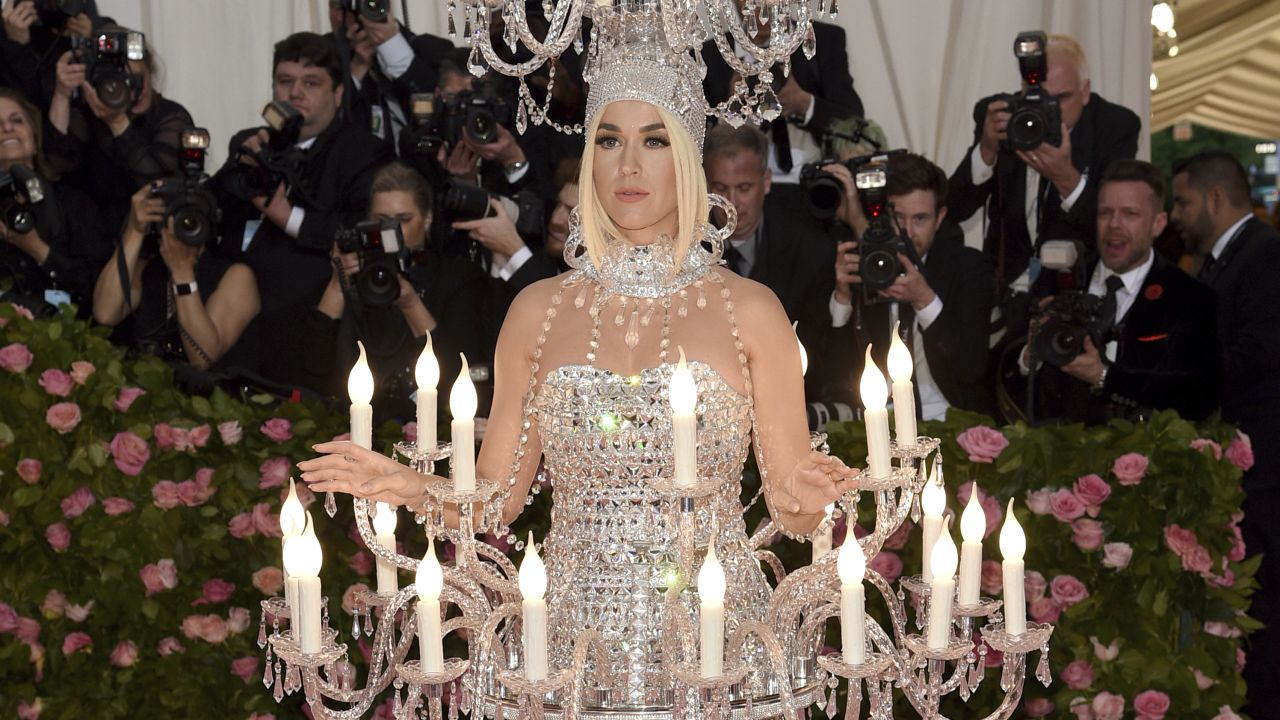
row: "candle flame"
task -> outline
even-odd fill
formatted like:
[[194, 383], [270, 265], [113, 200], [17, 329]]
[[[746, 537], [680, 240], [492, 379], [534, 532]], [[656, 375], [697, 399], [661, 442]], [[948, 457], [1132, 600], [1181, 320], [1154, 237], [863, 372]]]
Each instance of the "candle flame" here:
[[385, 503], [381, 502], [375, 502], [375, 513], [372, 523], [376, 534], [381, 535], [394, 533], [397, 526], [397, 514], [396, 509]]
[[462, 359], [462, 366], [457, 379], [453, 385], [450, 394], [450, 407], [454, 420], [469, 420], [474, 419], [478, 405], [478, 400], [475, 388], [470, 376], [469, 365], [464, 354], [460, 354]]
[[415, 585], [420, 599], [424, 601], [438, 600], [443, 588], [443, 573], [442, 568], [436, 556], [433, 537], [429, 542], [428, 548], [416, 571]]
[[860, 545], [850, 533], [840, 548], [837, 563], [837, 572], [843, 584], [857, 584], [862, 583], [865, 575], [865, 557]]
[[865, 409], [883, 409], [887, 403], [888, 395], [888, 388], [884, 376], [874, 362], [871, 355], [871, 348], [869, 344], [866, 350], [864, 368], [860, 382], [860, 395]]
[[958, 563], [958, 553], [954, 542], [951, 537], [949, 527], [945, 525], [936, 542], [931, 552], [930, 563], [930, 569], [934, 579], [947, 579], [953, 577], [956, 571]]
[[297, 496], [295, 482], [291, 476], [289, 493], [281, 508], [280, 519], [282, 534], [285, 538], [297, 536], [302, 532], [306, 522], [305, 511]]
[[986, 518], [985, 513], [978, 500], [978, 492], [976, 482], [974, 480], [968, 502], [961, 518], [961, 534], [965, 542], [980, 542], [986, 530]]
[[361, 405], [367, 405], [371, 402], [374, 391], [374, 381], [368, 364], [366, 351], [362, 342], [357, 341], [359, 349], [359, 357], [349, 374], [348, 385], [349, 396], [352, 404]]
[[723, 568], [716, 555], [713, 541], [709, 544], [706, 556], [697, 576], [697, 587], [702, 602], [722, 603], [726, 592], [726, 579]]
[[307, 511], [305, 527], [301, 534], [289, 539], [285, 544], [284, 551], [286, 570], [290, 576], [303, 578], [318, 577], [323, 561], [321, 546], [315, 534], [314, 523], [311, 514]]
[[1006, 560], [1022, 560], [1025, 552], [1026, 544], [1025, 534], [1013, 511], [1013, 500], [1012, 497], [1009, 501], [1005, 521], [1001, 530], [999, 542], [1002, 554]]
[[895, 383], [911, 382], [913, 370], [912, 354], [903, 341], [899, 333], [899, 323], [895, 323], [892, 335], [891, 347], [888, 353], [888, 367], [889, 373]]
[[669, 383], [669, 400], [673, 413], [681, 415], [690, 415], [694, 413], [698, 399], [696, 384], [688, 367], [683, 347], [678, 346], [680, 359]]
[[793, 332], [795, 332], [801, 361], [802, 375], [806, 375], [809, 364], [807, 352], [803, 344], [798, 337], [798, 320], [793, 323]]
[[426, 344], [416, 363], [415, 370], [415, 377], [418, 389], [435, 389], [438, 385], [440, 374], [439, 365], [434, 353], [433, 342], [430, 332], [428, 331]]
[[547, 577], [544, 563], [537, 551], [531, 531], [526, 546], [526, 552], [518, 573], [518, 583], [523, 599], [528, 600], [540, 600], [544, 597], [547, 586]]
[[942, 516], [946, 508], [946, 493], [941, 483], [931, 480], [926, 483], [921, 495], [921, 503], [922, 509], [927, 517], [937, 518]]

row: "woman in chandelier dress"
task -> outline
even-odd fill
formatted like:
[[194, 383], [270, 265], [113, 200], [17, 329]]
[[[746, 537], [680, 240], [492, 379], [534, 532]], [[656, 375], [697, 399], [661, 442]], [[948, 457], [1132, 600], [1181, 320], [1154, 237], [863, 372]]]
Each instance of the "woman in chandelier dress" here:
[[[673, 473], [669, 383], [682, 350], [698, 387], [698, 476], [719, 480], [720, 488], [696, 509], [694, 573], [708, 542], [714, 542], [728, 579], [726, 638], [744, 620], [764, 620], [771, 592], [747, 536], [739, 494], [742, 467], [753, 440], [766, 502], [775, 524], [792, 537], [812, 533], [829, 503], [854, 487], [855, 472], [830, 456], [810, 451], [798, 345], [779, 300], [765, 287], [719, 267], [719, 232], [707, 225], [708, 199], [700, 159], [705, 122], [700, 104], [688, 102], [679, 73], [647, 62], [621, 62], [593, 83], [580, 182], [581, 202], [565, 255], [575, 271], [528, 286], [514, 301], [497, 342], [494, 405], [477, 462], [477, 474], [506, 487], [505, 522], [519, 516], [542, 461], [553, 490], [552, 524], [542, 551], [548, 565], [551, 662], [566, 667], [574, 638], [584, 629], [598, 630], [608, 646], [616, 676], [604, 705], [616, 707], [670, 706], [671, 681], [661, 664], [663, 599], [668, 584], [692, 581], [671, 577], [679, 516], [652, 483]], [[316, 446], [322, 456], [299, 464], [314, 491], [337, 491], [418, 509], [426, 502], [423, 476], [376, 453], [337, 441]], [[681, 598], [696, 622], [696, 593], [689, 587]]]

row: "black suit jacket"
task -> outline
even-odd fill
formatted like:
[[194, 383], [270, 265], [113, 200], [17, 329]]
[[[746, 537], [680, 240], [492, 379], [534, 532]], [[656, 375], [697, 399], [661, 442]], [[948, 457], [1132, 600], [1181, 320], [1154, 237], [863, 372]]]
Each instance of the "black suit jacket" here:
[[1095, 247], [1097, 194], [1101, 178], [1108, 165], [1116, 159], [1135, 157], [1141, 122], [1133, 112], [1094, 93], [1070, 135], [1073, 165], [1088, 178], [1086, 187], [1069, 212], [1062, 212], [1062, 196], [1052, 184], [1048, 185], [1042, 206], [1038, 237], [1032, 238], [1026, 219], [1026, 166], [1012, 151], [1002, 148], [997, 155], [993, 178], [980, 185], [974, 185], [971, 167], [971, 154], [980, 141], [988, 104], [1001, 96], [987, 97], [977, 103], [974, 110], [975, 130], [974, 141], [949, 179], [948, 214], [954, 221], [963, 222], [985, 205], [987, 225], [983, 249], [992, 259], [1005, 286], [1020, 275], [1043, 239], [1079, 239], [1088, 247]]
[[[814, 95], [814, 114], [807, 126], [818, 140], [818, 131], [827, 128], [834, 120], [863, 115], [863, 103], [854, 88], [854, 81], [849, 71], [849, 61], [846, 48], [846, 33], [840, 26], [815, 21], [813, 25], [816, 41], [816, 51], [812, 59], [806, 58], [802, 50], [798, 48], [791, 56], [791, 74], [802, 89]], [[713, 40], [703, 45], [702, 55], [707, 66], [707, 74], [703, 82], [707, 100], [714, 105], [723, 102], [728, 98], [733, 71], [723, 59]], [[774, 74], [781, 79], [780, 72]]]
[[1101, 424], [1115, 417], [1135, 417], [1156, 409], [1173, 409], [1187, 419], [1200, 420], [1215, 409], [1221, 373], [1216, 350], [1211, 343], [1216, 334], [1215, 298], [1212, 291], [1158, 254], [1132, 305], [1113, 332], [1117, 344], [1116, 361], [1109, 367], [1102, 391], [1094, 394], [1085, 383], [1067, 375], [1056, 367], [1045, 365], [1038, 370], [1036, 382], [1042, 417]]
[[1217, 296], [1219, 349], [1223, 368], [1222, 407], [1224, 419], [1238, 424], [1251, 436], [1255, 457], [1255, 467], [1245, 478], [1245, 489], [1280, 489], [1280, 447], [1274, 438], [1280, 430], [1280, 272], [1280, 234], [1257, 219], [1249, 218], [1240, 233], [1225, 249], [1207, 279]]
[[391, 118], [387, 113], [386, 104], [387, 100], [396, 100], [404, 113], [408, 122], [412, 123], [411, 99], [413, 94], [424, 93], [434, 93], [438, 84], [438, 72], [440, 61], [453, 46], [449, 41], [429, 34], [415, 35], [401, 26], [401, 34], [409, 42], [414, 54], [414, 58], [408, 69], [401, 75], [394, 79], [387, 77], [380, 64], [376, 60], [349, 103], [350, 119], [353, 124], [372, 134], [375, 109], [382, 113], [386, 130], [379, 139], [387, 143], [392, 143], [394, 135], [391, 131]]
[[[989, 259], [981, 252], [965, 246], [963, 232], [949, 220], [942, 225], [920, 271], [943, 304], [943, 310], [922, 334], [923, 346], [931, 375], [950, 406], [993, 415], [994, 402], [988, 367], [988, 326], [994, 298], [990, 281], [992, 269]], [[846, 326], [832, 330], [837, 346], [830, 348], [833, 357], [839, 358], [841, 383], [853, 404], [859, 403], [855, 390], [863, 368], [866, 344], [872, 344], [874, 361], [885, 369], [892, 330], [890, 326], [890, 302], [862, 306], [860, 326], [856, 316]], [[900, 305], [899, 318], [904, 325], [914, 320], [914, 310], [906, 303]]]

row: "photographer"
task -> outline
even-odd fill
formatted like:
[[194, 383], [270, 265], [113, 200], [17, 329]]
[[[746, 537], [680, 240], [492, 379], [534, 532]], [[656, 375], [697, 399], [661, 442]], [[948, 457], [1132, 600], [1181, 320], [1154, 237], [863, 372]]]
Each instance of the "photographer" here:
[[89, 316], [92, 287], [99, 268], [111, 252], [112, 242], [91, 199], [71, 185], [55, 181], [42, 156], [40, 111], [13, 89], [0, 87], [0, 291], [7, 289], [3, 297], [39, 313], [67, 303], [77, 303], [82, 318]]
[[[142, 44], [140, 59], [127, 57], [129, 43], [142, 34], [117, 26], [105, 26], [94, 33], [90, 40], [108, 38], [117, 45], [113, 54], [90, 48], [66, 51], [59, 58], [56, 71], [57, 81], [48, 116], [53, 130], [48, 139], [49, 161], [85, 192], [90, 193], [101, 206], [109, 227], [118, 227], [130, 209], [130, 188], [179, 172], [182, 133], [194, 126], [191, 116], [183, 106], [162, 96], [154, 89], [155, 57], [149, 46]], [[77, 93], [83, 102], [72, 102]]]
[[[1078, 42], [1067, 36], [1024, 33], [1018, 37], [1018, 59], [1025, 83], [1022, 95], [997, 95], [980, 100], [974, 109], [975, 129], [973, 145], [949, 179], [948, 210], [953, 221], [963, 222], [985, 206], [987, 214], [987, 230], [983, 249], [993, 260], [1001, 289], [1023, 274], [1043, 239], [1080, 238], [1090, 247], [1095, 239], [1096, 201], [1100, 175], [1115, 159], [1135, 157], [1141, 122], [1133, 112], [1092, 93], [1087, 60]], [[1011, 102], [1023, 105], [1011, 135]], [[1027, 81], [1043, 77], [1042, 85]]]
[[[1206, 418], [1216, 404], [1220, 373], [1215, 346], [1208, 340], [1216, 337], [1215, 301], [1211, 290], [1153, 251], [1153, 243], [1168, 222], [1163, 207], [1164, 182], [1156, 168], [1142, 161], [1122, 160], [1111, 165], [1101, 177], [1096, 225], [1098, 258], [1088, 269], [1087, 295], [1050, 287], [1045, 293], [1054, 293], [1040, 302], [1042, 313], [1032, 321], [1030, 342], [1021, 355], [1022, 368], [1036, 367], [1035, 398], [1039, 410], [1033, 415], [1044, 419], [1102, 423], [1116, 417], [1141, 418], [1156, 409], [1171, 408], [1190, 420]], [[1041, 278], [1043, 285], [1064, 285], [1046, 271]]]
[[704, 166], [709, 191], [725, 197], [736, 208], [737, 220], [731, 237], [725, 242], [724, 258], [732, 271], [768, 286], [780, 300], [790, 321], [797, 324], [797, 334], [808, 349], [812, 366], [806, 376], [806, 395], [816, 399], [825, 378], [824, 353], [819, 352], [828, 324], [827, 302], [832, 288], [829, 271], [833, 257], [834, 243], [816, 224], [770, 200], [772, 170], [768, 167], [769, 139], [756, 126], [746, 125], [735, 129], [725, 123], [708, 130], [705, 143]]
[[991, 415], [995, 405], [987, 377], [987, 322], [994, 298], [990, 288], [991, 265], [981, 252], [964, 246], [963, 232], [946, 218], [946, 172], [918, 154], [889, 154], [883, 193], [888, 207], [878, 211], [894, 232], [905, 236], [918, 263], [902, 251], [896, 253], [901, 273], [867, 298], [861, 253], [877, 240], [855, 189], [854, 172], [846, 163], [822, 168], [838, 179], [844, 191], [840, 214], [860, 239], [839, 243], [835, 264], [835, 288], [828, 305], [836, 338], [835, 357], [840, 358], [840, 375], [846, 388], [857, 387], [867, 344], [871, 344], [876, 362], [884, 365], [896, 323], [912, 355], [918, 412], [923, 420], [945, 419], [949, 406]]
[[[94, 292], [94, 319], [109, 328], [130, 321], [117, 335], [130, 347], [168, 359], [184, 360], [201, 369], [211, 368], [233, 348], [260, 308], [257, 284], [248, 266], [218, 257], [180, 239], [174, 231], [174, 220], [165, 218], [165, 201], [154, 193], [150, 183], [131, 195], [131, 208], [119, 247], [100, 272]], [[128, 278], [128, 296], [121, 279]]]
[[101, 22], [94, 0], [4, 0], [0, 5], [0, 18], [3, 22], [3, 31], [0, 35], [0, 85], [16, 88], [29, 100], [39, 107], [47, 107], [53, 95], [55, 76], [53, 63], [71, 44], [73, 38], [87, 39]]
[[[365, 343], [378, 394], [374, 402], [381, 415], [409, 419], [414, 413], [408, 401], [416, 387], [413, 370], [429, 331], [441, 370], [440, 392], [446, 395], [460, 369], [459, 353], [465, 353], [472, 367], [490, 366], [502, 311], [488, 280], [476, 266], [463, 258], [446, 258], [427, 242], [427, 229], [433, 220], [430, 188], [418, 173], [397, 161], [380, 169], [373, 180], [369, 218], [400, 229], [404, 251], [393, 254], [370, 246], [360, 232], [348, 233], [334, 246], [332, 275], [318, 304], [297, 321], [299, 371], [308, 373], [308, 385], [333, 396], [344, 396], [347, 375], [355, 358], [356, 339]], [[383, 268], [396, 272], [394, 288], [385, 275], [372, 276]], [[365, 248], [347, 253], [352, 244]]]

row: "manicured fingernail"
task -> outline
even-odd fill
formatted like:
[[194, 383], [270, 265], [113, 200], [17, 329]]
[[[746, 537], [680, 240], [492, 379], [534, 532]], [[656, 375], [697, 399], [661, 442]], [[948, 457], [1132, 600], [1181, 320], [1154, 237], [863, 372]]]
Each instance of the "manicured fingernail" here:
[[369, 492], [373, 490], [372, 483], [363, 483], [360, 488], [361, 492]]

